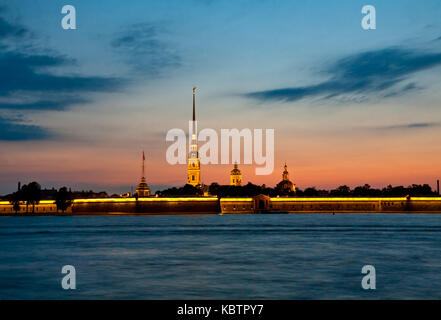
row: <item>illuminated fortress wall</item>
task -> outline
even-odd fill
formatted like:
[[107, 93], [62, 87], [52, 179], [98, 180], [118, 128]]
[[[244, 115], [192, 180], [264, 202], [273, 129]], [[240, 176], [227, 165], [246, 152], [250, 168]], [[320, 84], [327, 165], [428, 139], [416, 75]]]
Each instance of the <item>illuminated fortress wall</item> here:
[[254, 203], [253, 198], [222, 198], [220, 201], [220, 205], [221, 213], [226, 214], [254, 213], [254, 209], [255, 207]]
[[98, 214], [102, 213], [141, 214], [215, 214], [219, 213], [219, 202], [217, 198], [141, 198], [137, 200], [133, 198], [121, 199], [81, 199], [75, 200], [72, 209], [72, 214]]
[[[57, 210], [57, 208], [54, 202], [55, 201], [40, 201], [40, 203], [39, 204], [35, 206], [35, 214], [56, 214]], [[9, 202], [5, 201], [0, 201], [0, 215], [8, 215], [15, 214], [13, 207]], [[17, 212], [17, 214], [26, 214], [26, 206], [24, 203], [20, 205], [20, 209]], [[28, 206], [28, 212], [32, 212], [32, 206]], [[66, 212], [70, 212], [70, 209], [66, 211]]]
[[262, 196], [251, 198], [241, 198], [231, 199], [227, 198], [221, 199], [220, 204], [222, 212], [227, 214], [242, 213], [407, 213], [441, 213], [441, 197], [415, 197], [408, 199], [405, 197], [381, 198], [271, 198]]
[[[272, 198], [262, 195], [251, 198], [226, 198], [218, 199], [214, 197], [176, 198], [141, 198], [137, 200], [133, 198], [77, 199], [65, 214], [72, 215], [141, 214], [234, 214], [261, 213], [441, 213], [441, 197], [413, 197], [409, 199], [405, 197], [383, 198]], [[35, 215], [52, 215], [61, 214], [61, 212], [57, 213], [56, 206], [53, 201], [41, 201], [39, 205], [35, 205]], [[0, 215], [11, 215], [15, 214], [11, 204], [6, 201], [0, 201]], [[21, 204], [18, 214], [26, 214], [26, 204]], [[30, 205], [28, 209], [28, 216], [33, 209]]]
[[307, 213], [314, 212], [338, 212], [342, 213], [347, 212], [372, 212], [376, 213], [385, 212], [383, 213], [392, 212], [398, 213], [403, 212], [441, 213], [441, 197], [417, 197], [409, 199], [405, 197], [395, 197], [391, 198], [271, 198], [270, 210], [274, 211], [295, 212], [303, 212]]

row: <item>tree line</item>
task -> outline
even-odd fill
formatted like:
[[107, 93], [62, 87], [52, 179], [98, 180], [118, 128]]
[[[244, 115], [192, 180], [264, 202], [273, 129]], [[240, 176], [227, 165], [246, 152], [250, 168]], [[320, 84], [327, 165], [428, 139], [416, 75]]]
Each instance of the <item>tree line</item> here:
[[[299, 196], [312, 197], [316, 196], [325, 197], [381, 197], [404, 196], [434, 196], [438, 194], [427, 184], [420, 185], [418, 184], [413, 184], [407, 187], [401, 186], [396, 186], [388, 185], [387, 187], [379, 189], [373, 188], [368, 184], [351, 188], [345, 184], [335, 189], [327, 190], [310, 187], [303, 189], [296, 189], [296, 191], [284, 190], [277, 188], [266, 187], [265, 185], [257, 185], [250, 183], [243, 186], [239, 186], [221, 185], [215, 182], [208, 186], [208, 190], [209, 194], [221, 197], [250, 197], [262, 194], [273, 197], [282, 196]], [[186, 185], [182, 187], [175, 187], [155, 192], [159, 196], [199, 196], [203, 194], [203, 190], [190, 185]]]
[[[35, 213], [35, 206], [39, 204], [42, 196], [41, 191], [41, 186], [36, 182], [31, 182], [20, 187], [16, 192], [12, 193], [9, 197], [9, 201], [12, 205], [16, 214], [20, 209], [20, 205], [25, 204], [26, 206], [26, 213], [29, 213], [29, 207], [32, 207], [32, 213]], [[55, 197], [55, 203], [57, 207], [57, 211], [62, 211], [63, 214], [72, 204], [72, 194], [66, 187], [62, 187], [56, 192]]]
[[[438, 194], [427, 184], [413, 184], [407, 187], [387, 185], [387, 187], [380, 189], [373, 188], [368, 184], [351, 188], [347, 185], [343, 185], [331, 190], [318, 189], [314, 187], [305, 188], [304, 190], [298, 189], [294, 192], [290, 190], [282, 190], [276, 187], [272, 188], [251, 183], [241, 186], [221, 185], [215, 182], [207, 186], [200, 188], [187, 184], [182, 187], [173, 187], [161, 191], [157, 191], [156, 195], [162, 197], [185, 196], [202, 196], [206, 192], [213, 196], [224, 197], [252, 197], [261, 194], [267, 195], [273, 197], [281, 196], [328, 197], [388, 197], [421, 196], [434, 196]], [[30, 207], [35, 214], [35, 206], [40, 203], [42, 196], [41, 186], [35, 181], [23, 186], [7, 197], [9, 201], [13, 206], [13, 210], [17, 213], [20, 209], [21, 205], [26, 204], [26, 213], [29, 213]], [[58, 211], [65, 212], [73, 203], [73, 193], [64, 186], [55, 192], [54, 199]]]

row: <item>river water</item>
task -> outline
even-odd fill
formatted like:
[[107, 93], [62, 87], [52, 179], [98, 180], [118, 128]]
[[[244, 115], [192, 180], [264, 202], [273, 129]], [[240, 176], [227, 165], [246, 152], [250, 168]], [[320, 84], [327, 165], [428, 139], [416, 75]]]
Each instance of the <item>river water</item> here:
[[[256, 215], [130, 216], [46, 217], [0, 217], [0, 299], [313, 299], [441, 299], [441, 215], [417, 214], [308, 214], [273, 215]], [[63, 276], [60, 269], [65, 265], [73, 265], [76, 271], [76, 290], [62, 290], [61, 283]], [[374, 265], [376, 272], [376, 290], [363, 290], [361, 269], [365, 265]]]

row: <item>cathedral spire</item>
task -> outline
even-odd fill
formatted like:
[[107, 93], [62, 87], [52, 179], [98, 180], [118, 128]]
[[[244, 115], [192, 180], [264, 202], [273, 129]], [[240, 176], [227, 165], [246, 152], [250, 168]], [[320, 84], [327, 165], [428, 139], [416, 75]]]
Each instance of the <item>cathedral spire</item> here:
[[195, 95], [196, 87], [193, 87], [193, 122], [196, 121], [195, 110]]
[[145, 164], [144, 166], [145, 159], [145, 155], [143, 150], [142, 161], [142, 177], [145, 177]]
[[149, 197], [150, 195], [150, 190], [145, 178], [145, 154], [143, 150], [142, 157], [142, 178], [141, 176], [140, 182], [136, 190], [135, 198]]
[[198, 186], [201, 185], [200, 172], [200, 161], [198, 153], [197, 134], [196, 118], [195, 105], [195, 95], [196, 87], [193, 87], [193, 119], [191, 129], [192, 129], [191, 136], [191, 140], [190, 149], [188, 157], [188, 166], [187, 170], [188, 174], [187, 184], [190, 184], [194, 186]]

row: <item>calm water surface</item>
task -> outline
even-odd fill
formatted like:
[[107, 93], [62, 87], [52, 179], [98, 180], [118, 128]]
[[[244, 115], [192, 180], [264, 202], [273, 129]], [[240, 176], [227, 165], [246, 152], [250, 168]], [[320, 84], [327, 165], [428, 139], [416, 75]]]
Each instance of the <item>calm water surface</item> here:
[[[441, 298], [441, 215], [327, 214], [291, 215], [155, 216], [35, 217], [0, 217], [0, 299], [90, 299], [94, 298], [115, 299], [362, 299]], [[377, 274], [377, 290], [367, 291], [361, 289], [361, 267], [367, 264], [375, 265]], [[61, 267], [68, 264], [75, 266], [77, 274], [77, 290], [66, 291], [61, 289]]]

